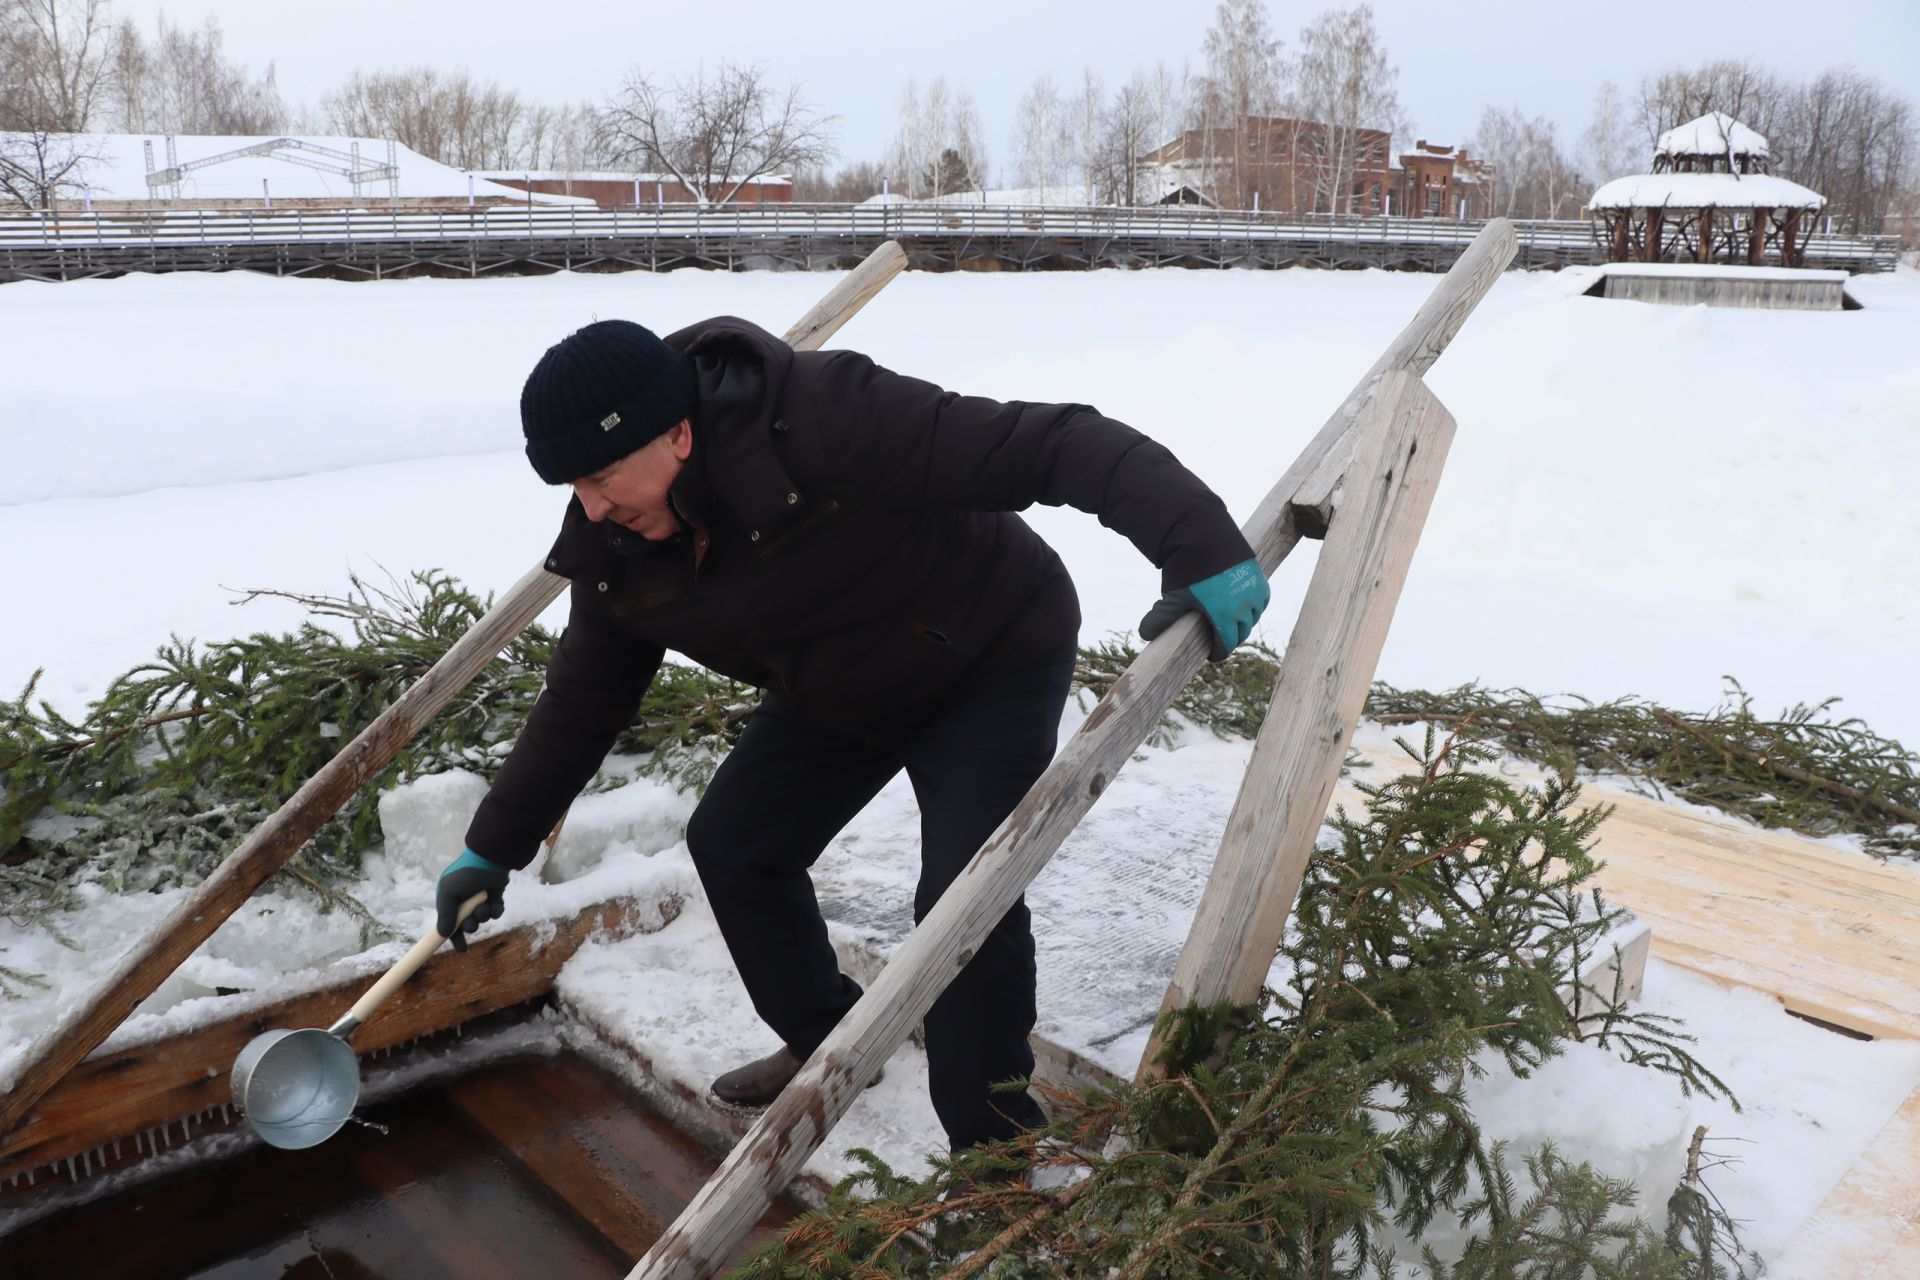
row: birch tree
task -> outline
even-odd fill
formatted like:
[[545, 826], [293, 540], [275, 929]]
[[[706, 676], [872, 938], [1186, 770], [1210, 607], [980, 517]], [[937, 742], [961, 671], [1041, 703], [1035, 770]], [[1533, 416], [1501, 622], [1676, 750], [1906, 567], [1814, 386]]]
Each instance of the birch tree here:
[[1616, 177], [1643, 171], [1650, 159], [1650, 149], [1638, 144], [1634, 131], [1628, 103], [1617, 85], [1610, 81], [1602, 84], [1596, 95], [1592, 119], [1581, 140], [1580, 162], [1596, 184], [1604, 183]]
[[[1367, 3], [1351, 8], [1324, 11], [1299, 33], [1301, 45], [1293, 78], [1299, 114], [1313, 122], [1319, 153], [1311, 169], [1315, 208], [1334, 213], [1352, 212], [1354, 176], [1366, 157], [1363, 130], [1374, 129], [1390, 132], [1401, 111], [1397, 95], [1397, 69], [1390, 63]], [[1371, 158], [1384, 164], [1385, 156]]]
[[1017, 106], [1012, 142], [1016, 187], [1044, 189], [1053, 186], [1064, 164], [1066, 111], [1059, 89], [1050, 75], [1041, 74], [1023, 94]]
[[1157, 145], [1155, 138], [1155, 91], [1153, 78], [1146, 72], [1138, 71], [1115, 92], [1100, 119], [1100, 142], [1097, 152], [1097, 202], [1131, 207], [1144, 203], [1139, 158]]
[[1211, 162], [1216, 158], [1222, 172], [1211, 180], [1217, 198], [1230, 207], [1248, 207], [1262, 186], [1268, 164], [1269, 122], [1281, 97], [1283, 74], [1279, 40], [1272, 32], [1264, 0], [1221, 0], [1202, 44], [1206, 67], [1198, 108], [1198, 124], [1204, 150]]
[[898, 129], [888, 149], [888, 163], [903, 195], [934, 198], [960, 190], [977, 189], [986, 164], [978, 112], [969, 92], [949, 85], [944, 76], [936, 76], [923, 95], [912, 78], [906, 83], [898, 109]]
[[151, 42], [132, 26], [122, 26], [112, 57], [116, 125], [126, 132], [235, 135], [257, 135], [283, 132], [287, 128], [288, 110], [278, 91], [272, 63], [257, 77], [225, 55], [219, 21], [211, 15], [197, 31], [171, 23], [164, 14], [159, 15]]
[[1072, 102], [1067, 124], [1068, 139], [1076, 167], [1080, 193], [1085, 203], [1091, 205], [1097, 203], [1102, 160], [1101, 156], [1105, 94], [1103, 78], [1090, 65], [1083, 68], [1080, 87]]

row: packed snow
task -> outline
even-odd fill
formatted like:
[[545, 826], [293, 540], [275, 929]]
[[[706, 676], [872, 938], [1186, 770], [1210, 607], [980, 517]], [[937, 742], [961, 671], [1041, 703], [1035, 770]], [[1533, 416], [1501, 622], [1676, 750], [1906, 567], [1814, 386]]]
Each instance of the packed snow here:
[[1624, 176], [1608, 181], [1587, 199], [1590, 208], [1627, 208], [1818, 209], [1827, 203], [1824, 195], [1791, 180], [1768, 174], [1670, 172]]
[[1766, 158], [1771, 156], [1769, 139], [1723, 112], [1710, 112], [1661, 134], [1656, 143], [1656, 156], [1749, 156]]
[[[1379, 670], [1382, 680], [1435, 689], [1468, 680], [1597, 698], [1633, 693], [1703, 710], [1735, 674], [1764, 708], [1834, 695], [1881, 733], [1920, 742], [1920, 687], [1907, 677], [1919, 648], [1920, 420], [1920, 271], [1850, 281], [1858, 313], [1713, 311], [1584, 298], [1582, 273], [1506, 275], [1428, 376], [1460, 426]], [[1, 394], [0, 591], [14, 606], [0, 640], [0, 684], [10, 696], [43, 667], [42, 693], [72, 712], [171, 633], [209, 639], [298, 621], [286, 601], [229, 607], [244, 586], [339, 593], [349, 573], [443, 567], [483, 590], [501, 591], [546, 550], [565, 495], [540, 488], [518, 451], [519, 381], [546, 345], [588, 320], [625, 315], [666, 331], [713, 313], [741, 314], [780, 331], [833, 283], [829, 275], [683, 273], [360, 284], [187, 275], [0, 288], [0, 347], [12, 357]], [[1427, 295], [1436, 277], [1381, 273], [1170, 272], [902, 276], [836, 339], [901, 370], [989, 396], [1086, 401], [1165, 440], [1244, 517]], [[1522, 1082], [1494, 1075], [1478, 1086], [1491, 1131], [1524, 1148], [1544, 1139], [1654, 1190], [1702, 1122], [1744, 1162], [1714, 1184], [1762, 1253], [1780, 1248], [1920, 1077], [1920, 1045], [1852, 1042], [1791, 1021], [1763, 997], [1729, 991], [1654, 962], [1646, 1002], [1687, 1019], [1747, 1110], [1681, 1098], [1665, 1079], [1581, 1052]], [[516, 878], [500, 928], [553, 919], [617, 892], [682, 902], [682, 915], [659, 932], [584, 948], [561, 975], [560, 997], [589, 1024], [644, 1049], [660, 1077], [691, 1087], [772, 1045], [740, 991], [680, 841], [691, 798], [647, 781], [582, 799], [551, 862]], [[1249, 746], [1190, 731], [1173, 749], [1149, 748], [1122, 773], [1031, 894], [1040, 921], [1100, 899], [1090, 944], [1043, 946], [1042, 1033], [1124, 1071], [1159, 992], [1102, 963], [1101, 947], [1178, 947], [1193, 878], [1219, 837]], [[360, 952], [354, 924], [271, 889], [248, 904], [120, 1032], [118, 1043], [176, 1030], [224, 1013], [216, 987], [283, 992], [384, 968], [400, 944]], [[820, 865], [822, 899], [852, 972], [883, 960], [909, 918], [917, 823], [909, 788], [896, 782], [835, 841]], [[69, 952], [44, 932], [0, 922], [0, 964], [46, 975], [50, 989], [0, 1004], [0, 1083], [11, 1079], [33, 1039], [180, 895], [97, 896], [61, 929], [87, 949]], [[353, 892], [403, 936], [427, 927], [434, 874], [453, 854], [482, 782], [450, 774], [414, 783], [381, 803], [386, 839]], [[1081, 589], [1089, 641], [1131, 627], [1158, 592], [1154, 570], [1083, 514], [1041, 509], [1030, 517], [1065, 556]], [[910, 1169], [939, 1144], [917, 1050], [905, 1047], [811, 1168], [832, 1178], [857, 1142]], [[1313, 558], [1307, 546], [1279, 573], [1263, 636], [1282, 647]]]

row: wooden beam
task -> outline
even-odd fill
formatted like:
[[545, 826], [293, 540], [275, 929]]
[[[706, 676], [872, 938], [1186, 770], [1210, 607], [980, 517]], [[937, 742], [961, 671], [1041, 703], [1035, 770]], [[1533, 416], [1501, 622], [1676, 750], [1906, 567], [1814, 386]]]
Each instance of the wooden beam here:
[[[256, 1035], [275, 1028], [326, 1027], [367, 990], [367, 976], [359, 975], [318, 990], [241, 1012], [206, 1026], [88, 1058], [38, 1101], [0, 1148], [0, 1181], [228, 1104], [230, 1070], [237, 1055]], [[679, 915], [678, 900], [648, 903], [622, 898], [596, 904], [568, 920], [540, 922], [489, 936], [478, 935], [463, 957], [447, 951], [427, 961], [418, 980], [400, 989], [370, 1022], [353, 1033], [352, 1047], [360, 1055], [401, 1044], [542, 995], [551, 989], [558, 971], [588, 937], [603, 932], [613, 938], [657, 930]]]
[[1920, 1090], [1915, 1090], [1889, 1120], [1778, 1258], [1770, 1258], [1766, 1274], [1775, 1280], [1911, 1280], [1920, 1254], [1920, 1162]]
[[[1207, 647], [1198, 615], [1189, 613], [1149, 645], [1113, 685], [1014, 812], [1004, 821], [904, 943], [885, 970], [734, 1150], [695, 1200], [629, 1274], [634, 1278], [698, 1280], [717, 1271], [774, 1196], [794, 1178], [871, 1077], [905, 1038], [1134, 752], [1195, 673]], [[1356, 419], [1377, 381], [1393, 371], [1423, 372], [1438, 356], [1517, 250], [1512, 224], [1499, 219], [1486, 227], [1416, 315], [1263, 501], [1244, 529], [1269, 574], [1300, 539], [1292, 514], [1294, 497]]]
[[[537, 566], [528, 572], [426, 673], [256, 829], [180, 904], [121, 958], [101, 985], [67, 1011], [24, 1061], [10, 1090], [0, 1101], [0, 1142], [14, 1129], [29, 1107], [71, 1068], [99, 1045], [269, 877], [279, 870], [319, 828], [397, 755], [404, 746], [562, 592], [568, 581]], [[844, 278], [786, 336], [796, 349], [817, 349], [904, 267], [905, 254], [890, 241]]]
[[[1162, 1014], [1194, 1004], [1245, 1003], [1257, 998], [1269, 971], [1359, 717], [1454, 434], [1454, 420], [1416, 375], [1402, 371], [1390, 374], [1375, 387], [1357, 433], [1353, 464], [1278, 673], [1272, 699], [1223, 837], [1221, 852], [1205, 888], [1162, 1005]], [[1138, 1071], [1141, 1078], [1155, 1076], [1164, 1041], [1151, 1036]]]

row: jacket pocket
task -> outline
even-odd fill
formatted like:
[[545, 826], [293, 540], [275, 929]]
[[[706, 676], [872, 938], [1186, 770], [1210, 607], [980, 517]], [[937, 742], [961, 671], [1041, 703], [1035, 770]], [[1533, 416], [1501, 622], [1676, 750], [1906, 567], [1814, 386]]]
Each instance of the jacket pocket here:
[[687, 602], [691, 597], [679, 586], [670, 586], [616, 600], [611, 606], [612, 613], [619, 618], [630, 618], [641, 614], [663, 612]]

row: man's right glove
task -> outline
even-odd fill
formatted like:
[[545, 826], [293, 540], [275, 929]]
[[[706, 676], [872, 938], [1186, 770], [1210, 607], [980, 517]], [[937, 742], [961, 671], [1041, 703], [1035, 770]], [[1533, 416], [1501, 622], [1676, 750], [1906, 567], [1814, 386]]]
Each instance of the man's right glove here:
[[[436, 886], [437, 932], [451, 940], [456, 950], [464, 952], [467, 946], [466, 935], [475, 931], [482, 922], [500, 917], [504, 910], [504, 892], [510, 873], [468, 849], [442, 871]], [[469, 898], [484, 890], [489, 896], [463, 921], [457, 921], [459, 907]]]

